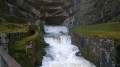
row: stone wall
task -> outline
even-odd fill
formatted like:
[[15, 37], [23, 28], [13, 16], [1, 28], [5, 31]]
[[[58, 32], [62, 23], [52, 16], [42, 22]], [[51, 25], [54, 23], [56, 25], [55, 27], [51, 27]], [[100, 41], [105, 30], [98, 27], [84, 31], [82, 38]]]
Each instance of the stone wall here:
[[116, 50], [114, 44], [114, 40], [107, 39], [103, 39], [92, 36], [87, 37], [80, 35], [76, 34], [72, 34], [73, 43], [77, 46], [78, 46], [81, 52], [84, 57], [92, 62], [98, 67], [115, 67], [116, 61]]

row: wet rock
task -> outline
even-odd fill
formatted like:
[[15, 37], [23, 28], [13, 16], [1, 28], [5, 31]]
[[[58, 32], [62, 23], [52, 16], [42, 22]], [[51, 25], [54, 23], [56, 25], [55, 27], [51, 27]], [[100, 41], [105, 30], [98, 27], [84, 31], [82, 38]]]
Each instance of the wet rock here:
[[2, 46], [7, 52], [8, 50], [8, 38], [6, 33], [0, 33], [0, 46]]
[[116, 65], [116, 51], [115, 47], [114, 40], [106, 39], [101, 39], [94, 36], [85, 37], [81, 35], [74, 34], [72, 38], [73, 39], [75, 39], [73, 41], [75, 45], [77, 45], [81, 51], [81, 52], [85, 58], [91, 61], [97, 65], [97, 66], [104, 67], [115, 67]]

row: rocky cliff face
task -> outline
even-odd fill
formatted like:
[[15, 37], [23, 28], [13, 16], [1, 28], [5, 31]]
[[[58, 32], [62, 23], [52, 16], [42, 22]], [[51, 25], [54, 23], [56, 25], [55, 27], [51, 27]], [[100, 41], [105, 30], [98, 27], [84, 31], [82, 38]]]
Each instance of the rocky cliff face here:
[[6, 21], [17, 22], [30, 22], [34, 23], [39, 20], [44, 20], [48, 23], [46, 24], [57, 24], [55, 23], [62, 24], [63, 21], [65, 22], [63, 24], [69, 26], [73, 26], [78, 24], [82, 25], [87, 24], [91, 24], [99, 22], [104, 22], [110, 20], [114, 18], [120, 14], [120, 1], [118, 0], [86, 0], [50, 0], [52, 1], [46, 0], [0, 0], [0, 20], [3, 21], [8, 20]]
[[38, 20], [39, 20], [40, 15], [40, 11], [30, 4], [29, 1], [25, 0], [0, 0], [0, 21], [2, 21], [14, 22], [21, 23], [30, 22], [34, 23]]
[[[116, 49], [115, 42], [114, 40], [106, 39], [102, 39], [92, 36], [86, 37], [81, 35], [75, 34], [72, 35], [73, 38], [72, 38], [75, 45], [77, 45], [80, 49], [81, 52], [84, 57], [97, 65], [97, 67], [119, 67], [119, 61], [117, 61], [115, 60], [120, 58], [118, 58], [119, 52], [118, 54], [118, 49]], [[116, 53], [117, 51], [117, 55]]]
[[62, 23], [68, 16], [67, 12], [66, 14], [66, 9], [64, 9], [65, 7], [69, 5], [70, 4], [66, 1], [68, 0], [49, 0], [51, 1], [47, 0], [0, 0], [0, 20], [2, 21], [17, 22], [22, 23], [26, 22], [30, 22], [34, 23], [38, 21], [38, 20], [42, 20], [46, 21], [46, 24], [60, 24], [58, 25], [62, 24]]
[[116, 16], [120, 15], [120, 0], [72, 0], [74, 1], [70, 3], [72, 4], [71, 7], [67, 10], [69, 10], [70, 16], [64, 21], [64, 25], [71, 26], [77, 25], [78, 24], [82, 25], [87, 24], [91, 24], [99, 22], [105, 22], [112, 19], [118, 17]]

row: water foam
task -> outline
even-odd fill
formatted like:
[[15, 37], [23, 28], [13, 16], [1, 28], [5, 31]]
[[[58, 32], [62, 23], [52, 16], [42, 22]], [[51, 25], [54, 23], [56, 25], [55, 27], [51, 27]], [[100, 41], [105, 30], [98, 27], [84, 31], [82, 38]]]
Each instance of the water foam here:
[[[68, 28], [64, 26], [44, 26], [44, 28], [46, 35], [44, 37], [45, 42], [49, 44], [49, 46], [45, 48], [46, 54], [43, 58], [42, 62], [42, 66], [40, 67], [96, 67], [95, 65], [90, 62], [86, 60], [82, 57], [80, 52], [77, 46], [71, 44], [71, 38], [69, 34]], [[79, 51], [79, 56], [76, 56], [76, 52], [77, 54]]]

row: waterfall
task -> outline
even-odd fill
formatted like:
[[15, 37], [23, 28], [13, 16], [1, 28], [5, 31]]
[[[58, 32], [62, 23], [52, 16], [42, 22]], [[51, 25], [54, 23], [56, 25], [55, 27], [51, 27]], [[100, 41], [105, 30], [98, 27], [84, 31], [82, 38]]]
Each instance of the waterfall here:
[[44, 37], [45, 42], [48, 44], [49, 44], [49, 46], [45, 48], [46, 54], [43, 58], [42, 62], [42, 66], [40, 67], [96, 67], [95, 65], [83, 58], [77, 46], [76, 46], [72, 44], [71, 43], [71, 36], [69, 34], [68, 28], [64, 26], [46, 26], [48, 25], [44, 26], [45, 33], [46, 33]]

